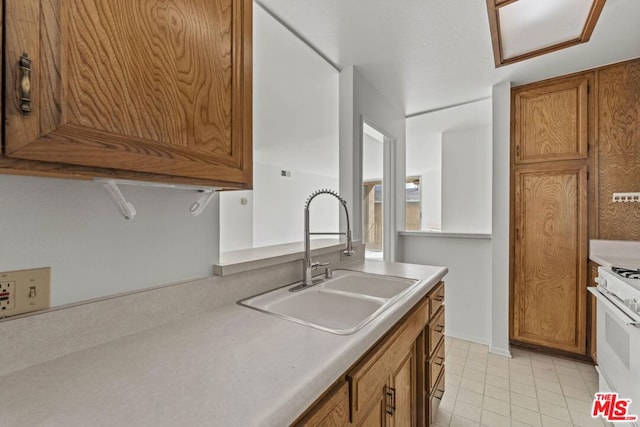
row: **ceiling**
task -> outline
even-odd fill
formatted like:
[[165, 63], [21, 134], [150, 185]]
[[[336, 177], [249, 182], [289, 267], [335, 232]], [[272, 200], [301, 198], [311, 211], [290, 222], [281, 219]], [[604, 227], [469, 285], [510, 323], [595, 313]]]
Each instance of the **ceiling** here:
[[409, 115], [447, 107], [491, 96], [492, 85], [507, 80], [520, 84], [540, 80], [640, 56], [640, 0], [608, 0], [589, 42], [515, 64], [495, 69], [485, 0], [256, 0], [258, 4], [288, 27], [338, 69], [352, 65], [392, 103]]

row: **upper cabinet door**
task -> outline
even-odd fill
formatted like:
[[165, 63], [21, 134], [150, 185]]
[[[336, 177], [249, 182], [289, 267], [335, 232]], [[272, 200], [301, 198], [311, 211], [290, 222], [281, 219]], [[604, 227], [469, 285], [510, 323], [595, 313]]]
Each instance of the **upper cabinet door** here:
[[522, 164], [560, 160], [583, 159], [588, 158], [589, 94], [590, 81], [594, 78], [592, 74], [585, 74], [558, 80], [556, 84], [547, 83], [531, 85], [514, 90], [513, 137], [515, 155], [514, 164]]
[[[247, 0], [5, 0], [6, 48], [5, 153], [8, 157], [208, 180], [225, 186], [243, 188], [250, 187], [252, 177], [251, 158], [251, 63], [252, 1]], [[30, 98], [30, 115], [25, 115], [21, 109], [28, 103]], [[24, 52], [30, 61], [19, 61]]]

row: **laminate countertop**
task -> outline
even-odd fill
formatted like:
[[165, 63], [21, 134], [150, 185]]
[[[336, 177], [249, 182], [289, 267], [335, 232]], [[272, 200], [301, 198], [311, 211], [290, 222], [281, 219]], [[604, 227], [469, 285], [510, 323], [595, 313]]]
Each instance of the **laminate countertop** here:
[[286, 426], [300, 415], [428, 292], [447, 272], [447, 268], [375, 261], [362, 261], [347, 266], [352, 270], [417, 279], [421, 283], [377, 318], [353, 335], [335, 335], [233, 304], [127, 336], [0, 377], [0, 422], [2, 426], [190, 426]]
[[614, 266], [633, 269], [640, 269], [640, 242], [636, 241], [593, 240], [590, 241], [589, 259], [602, 266], [610, 267]]

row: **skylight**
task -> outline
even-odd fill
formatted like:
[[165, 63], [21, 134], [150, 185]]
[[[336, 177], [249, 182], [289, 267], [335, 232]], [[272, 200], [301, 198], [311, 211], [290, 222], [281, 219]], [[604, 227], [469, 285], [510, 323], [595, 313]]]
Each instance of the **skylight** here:
[[588, 41], [606, 0], [487, 0], [487, 4], [496, 66], [501, 66], [527, 59]]

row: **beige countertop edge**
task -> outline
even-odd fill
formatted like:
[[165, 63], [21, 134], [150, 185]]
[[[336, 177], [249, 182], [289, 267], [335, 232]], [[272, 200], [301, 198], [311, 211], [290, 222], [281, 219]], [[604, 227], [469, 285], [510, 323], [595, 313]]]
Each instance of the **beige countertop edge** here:
[[372, 322], [353, 335], [339, 336], [271, 316], [234, 304], [134, 334], [0, 377], [0, 409], [3, 426], [46, 425], [141, 426], [280, 426], [290, 424], [422, 298], [448, 271], [443, 267], [373, 261], [361, 261], [348, 265], [349, 269], [421, 280], [420, 284]]
[[[295, 242], [286, 244], [264, 247], [221, 253], [221, 260], [213, 266], [214, 275], [219, 276], [226, 276], [247, 271], [249, 271], [293, 261], [301, 260], [303, 258], [304, 248], [302, 242]], [[333, 252], [343, 247], [345, 243], [337, 239], [318, 239], [311, 241], [311, 254], [317, 256]], [[353, 243], [354, 247], [360, 246], [362, 242], [358, 241]]]

